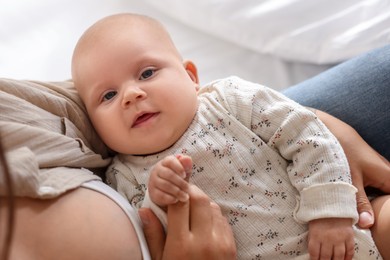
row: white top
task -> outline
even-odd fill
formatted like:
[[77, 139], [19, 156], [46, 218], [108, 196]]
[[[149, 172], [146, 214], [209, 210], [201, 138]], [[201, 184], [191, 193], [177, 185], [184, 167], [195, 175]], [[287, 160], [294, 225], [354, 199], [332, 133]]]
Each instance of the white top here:
[[[307, 246], [307, 221], [320, 218], [335, 217], [351, 218], [356, 222], [358, 217], [355, 197], [356, 189], [351, 184], [348, 163], [339, 143], [314, 113], [292, 101], [272, 89], [242, 80], [236, 77], [232, 77], [214, 82], [200, 90], [198, 112], [185, 134], [169, 149], [157, 154], [146, 156], [118, 155], [107, 171], [107, 182], [128, 199], [132, 205], [139, 207], [144, 197], [151, 167], [165, 156], [182, 153], [190, 155], [194, 163], [190, 181], [206, 192], [215, 202], [219, 204], [233, 229], [237, 245], [239, 259], [259, 259], [308, 257]], [[356, 257], [363, 259], [375, 259], [379, 254], [368, 232], [356, 236]]]
[[[135, 209], [130, 205], [126, 199], [125, 199], [118, 193], [110, 187], [100, 181], [90, 181], [82, 184], [82, 187], [90, 189], [101, 193], [111, 199], [120, 206], [120, 207], [126, 214], [130, 220], [133, 225], [140, 244], [143, 257], [144, 260], [148, 260], [151, 259], [146, 240], [143, 233], [141, 221]], [[131, 256], [128, 257], [131, 259]]]

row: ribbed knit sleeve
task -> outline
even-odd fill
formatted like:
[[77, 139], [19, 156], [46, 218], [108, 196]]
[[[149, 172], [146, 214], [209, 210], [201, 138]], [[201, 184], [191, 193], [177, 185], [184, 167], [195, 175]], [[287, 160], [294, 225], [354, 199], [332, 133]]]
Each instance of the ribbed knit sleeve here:
[[[356, 200], [355, 196], [356, 190], [352, 185], [347, 159], [338, 141], [314, 113], [272, 89], [234, 77], [230, 77], [226, 80], [214, 83], [212, 88], [216, 88], [219, 102], [225, 106], [239, 121], [254, 132], [270, 147], [288, 161], [287, 172], [291, 183], [299, 192], [295, 214], [296, 219], [301, 222], [307, 222], [314, 219], [330, 217], [340, 217], [351, 218], [357, 221]], [[271, 153], [265, 156], [272, 156]]]

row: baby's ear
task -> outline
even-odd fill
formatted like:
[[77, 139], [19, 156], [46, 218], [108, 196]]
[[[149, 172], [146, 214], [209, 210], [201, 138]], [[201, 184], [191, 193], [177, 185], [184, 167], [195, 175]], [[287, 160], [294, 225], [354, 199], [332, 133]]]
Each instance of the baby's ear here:
[[198, 84], [199, 82], [198, 76], [197, 69], [195, 65], [192, 61], [185, 61], [183, 64], [186, 70], [190, 77], [194, 82]]

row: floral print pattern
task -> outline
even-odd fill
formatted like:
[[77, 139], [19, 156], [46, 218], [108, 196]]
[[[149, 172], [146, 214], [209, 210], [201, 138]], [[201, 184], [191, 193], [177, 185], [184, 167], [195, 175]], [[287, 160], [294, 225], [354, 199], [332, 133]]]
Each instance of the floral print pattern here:
[[[351, 184], [347, 161], [339, 144], [313, 113], [270, 89], [232, 77], [214, 83], [201, 89], [199, 96], [200, 103], [197, 115], [185, 134], [170, 148], [158, 154], [143, 157], [120, 155], [107, 172], [108, 179], [114, 179], [113, 187], [126, 196], [133, 205], [139, 205], [139, 195], [143, 196], [148, 179], [148, 169], [160, 159], [168, 155], [181, 153], [191, 155], [194, 163], [190, 181], [197, 185], [219, 204], [233, 229], [237, 243], [239, 259], [288, 259], [300, 257], [308, 260], [307, 243], [307, 220], [324, 217], [324, 213], [334, 212], [335, 217], [357, 218], [354, 189]], [[363, 235], [359, 233], [356, 240], [355, 259], [381, 259], [369, 233]], [[309, 206], [311, 201], [325, 209], [319, 211]], [[317, 192], [320, 185], [323, 192]]]

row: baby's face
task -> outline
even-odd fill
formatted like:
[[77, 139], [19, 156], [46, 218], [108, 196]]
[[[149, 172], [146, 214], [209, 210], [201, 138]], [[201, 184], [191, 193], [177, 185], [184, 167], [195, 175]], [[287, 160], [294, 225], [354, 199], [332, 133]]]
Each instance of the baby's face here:
[[73, 74], [76, 86], [85, 104], [91, 120], [99, 135], [110, 148], [120, 153], [131, 154], [150, 154], [164, 150], [176, 142], [185, 131], [191, 122], [196, 112], [197, 106], [197, 85], [196, 70], [191, 63], [184, 63], [166, 35], [146, 26], [132, 26], [135, 28], [127, 28], [125, 23], [102, 32], [102, 36], [92, 41], [78, 54], [73, 65]]

